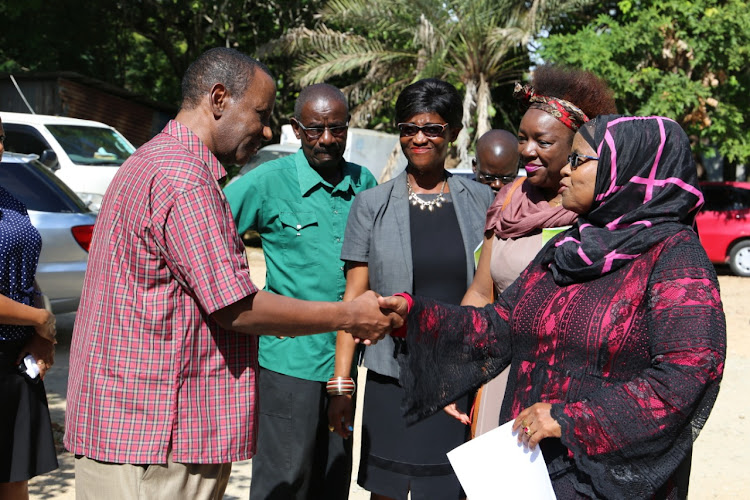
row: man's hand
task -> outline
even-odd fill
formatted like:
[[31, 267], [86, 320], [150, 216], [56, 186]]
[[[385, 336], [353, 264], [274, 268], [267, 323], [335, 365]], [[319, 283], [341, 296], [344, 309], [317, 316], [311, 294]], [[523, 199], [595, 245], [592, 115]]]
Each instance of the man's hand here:
[[335, 432], [342, 436], [345, 440], [351, 436], [353, 430], [354, 404], [351, 395], [329, 396], [328, 416], [329, 422], [329, 429], [334, 429], [330, 432]]
[[382, 309], [378, 300], [379, 295], [372, 291], [367, 291], [352, 301], [345, 303], [349, 305], [354, 322], [346, 331], [352, 335], [356, 342], [361, 342], [367, 345], [372, 345], [394, 330], [402, 326], [404, 321], [404, 316], [398, 314], [388, 309]]

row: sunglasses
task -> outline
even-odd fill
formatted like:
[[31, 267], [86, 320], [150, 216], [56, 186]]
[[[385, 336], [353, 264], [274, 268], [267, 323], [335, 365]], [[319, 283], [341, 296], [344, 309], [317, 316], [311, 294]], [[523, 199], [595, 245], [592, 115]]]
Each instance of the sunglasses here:
[[412, 123], [398, 123], [397, 126], [400, 132], [400, 137], [411, 137], [417, 135], [421, 131], [426, 137], [433, 138], [440, 137], [444, 131], [448, 124], [430, 124], [419, 126]]
[[507, 184], [511, 182], [517, 178], [517, 174], [507, 175], [495, 175], [483, 172], [481, 170], [477, 170], [477, 179], [481, 182], [491, 184], [499, 181], [503, 184]]
[[334, 126], [312, 127], [306, 127], [296, 120], [294, 120], [297, 124], [304, 132], [308, 140], [315, 140], [324, 135], [326, 128], [332, 136], [336, 138], [342, 138], [346, 136], [348, 129], [348, 122], [344, 125]]
[[[585, 155], [584, 155], [573, 152], [568, 157], [568, 162], [571, 166], [571, 170], [575, 170], [579, 165], [591, 160], [598, 160], [601, 158]], [[585, 158], [585, 160], [581, 161], [581, 158]]]

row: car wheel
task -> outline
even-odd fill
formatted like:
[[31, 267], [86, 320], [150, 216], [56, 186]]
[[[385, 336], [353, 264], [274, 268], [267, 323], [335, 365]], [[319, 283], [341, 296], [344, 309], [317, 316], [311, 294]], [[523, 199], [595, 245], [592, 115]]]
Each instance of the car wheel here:
[[745, 240], [740, 242], [739, 242], [733, 246], [730, 252], [729, 264], [733, 273], [740, 276], [750, 277], [750, 240]]

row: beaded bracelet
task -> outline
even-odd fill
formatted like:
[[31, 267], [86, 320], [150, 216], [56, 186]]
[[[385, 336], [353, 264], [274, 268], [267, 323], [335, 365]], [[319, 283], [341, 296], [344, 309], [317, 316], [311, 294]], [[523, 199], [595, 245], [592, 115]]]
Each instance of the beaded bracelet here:
[[356, 387], [354, 380], [350, 377], [333, 377], [326, 383], [326, 390], [329, 396], [350, 395], [354, 394]]

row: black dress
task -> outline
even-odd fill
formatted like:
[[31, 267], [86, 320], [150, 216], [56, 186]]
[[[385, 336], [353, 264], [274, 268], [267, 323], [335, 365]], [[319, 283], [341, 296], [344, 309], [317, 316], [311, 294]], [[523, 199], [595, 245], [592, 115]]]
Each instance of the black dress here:
[[[412, 500], [455, 500], [464, 496], [459, 483], [445, 454], [467, 440], [469, 428], [442, 411], [416, 424], [407, 426], [402, 415], [401, 404], [404, 393], [397, 379], [368, 371], [363, 416], [362, 455], [357, 483], [369, 491], [397, 499], [406, 499], [410, 489]], [[414, 294], [434, 298], [448, 303], [459, 304], [466, 290], [466, 255], [454, 207], [448, 193], [442, 207], [431, 211], [410, 205], [410, 226], [413, 268]], [[458, 402], [459, 409], [468, 412], [470, 398], [464, 395]], [[425, 200], [434, 199], [435, 195], [420, 195]]]
[[[48, 472], [58, 467], [44, 385], [42, 381], [33, 382], [17, 370], [16, 359], [26, 343], [35, 331], [32, 327], [0, 324], [0, 397], [2, 401], [0, 412], [0, 482], [13, 482], [27, 480], [34, 476]], [[0, 186], [0, 294], [30, 306], [33, 298], [36, 268], [41, 248], [41, 237], [31, 224], [25, 206]]]

